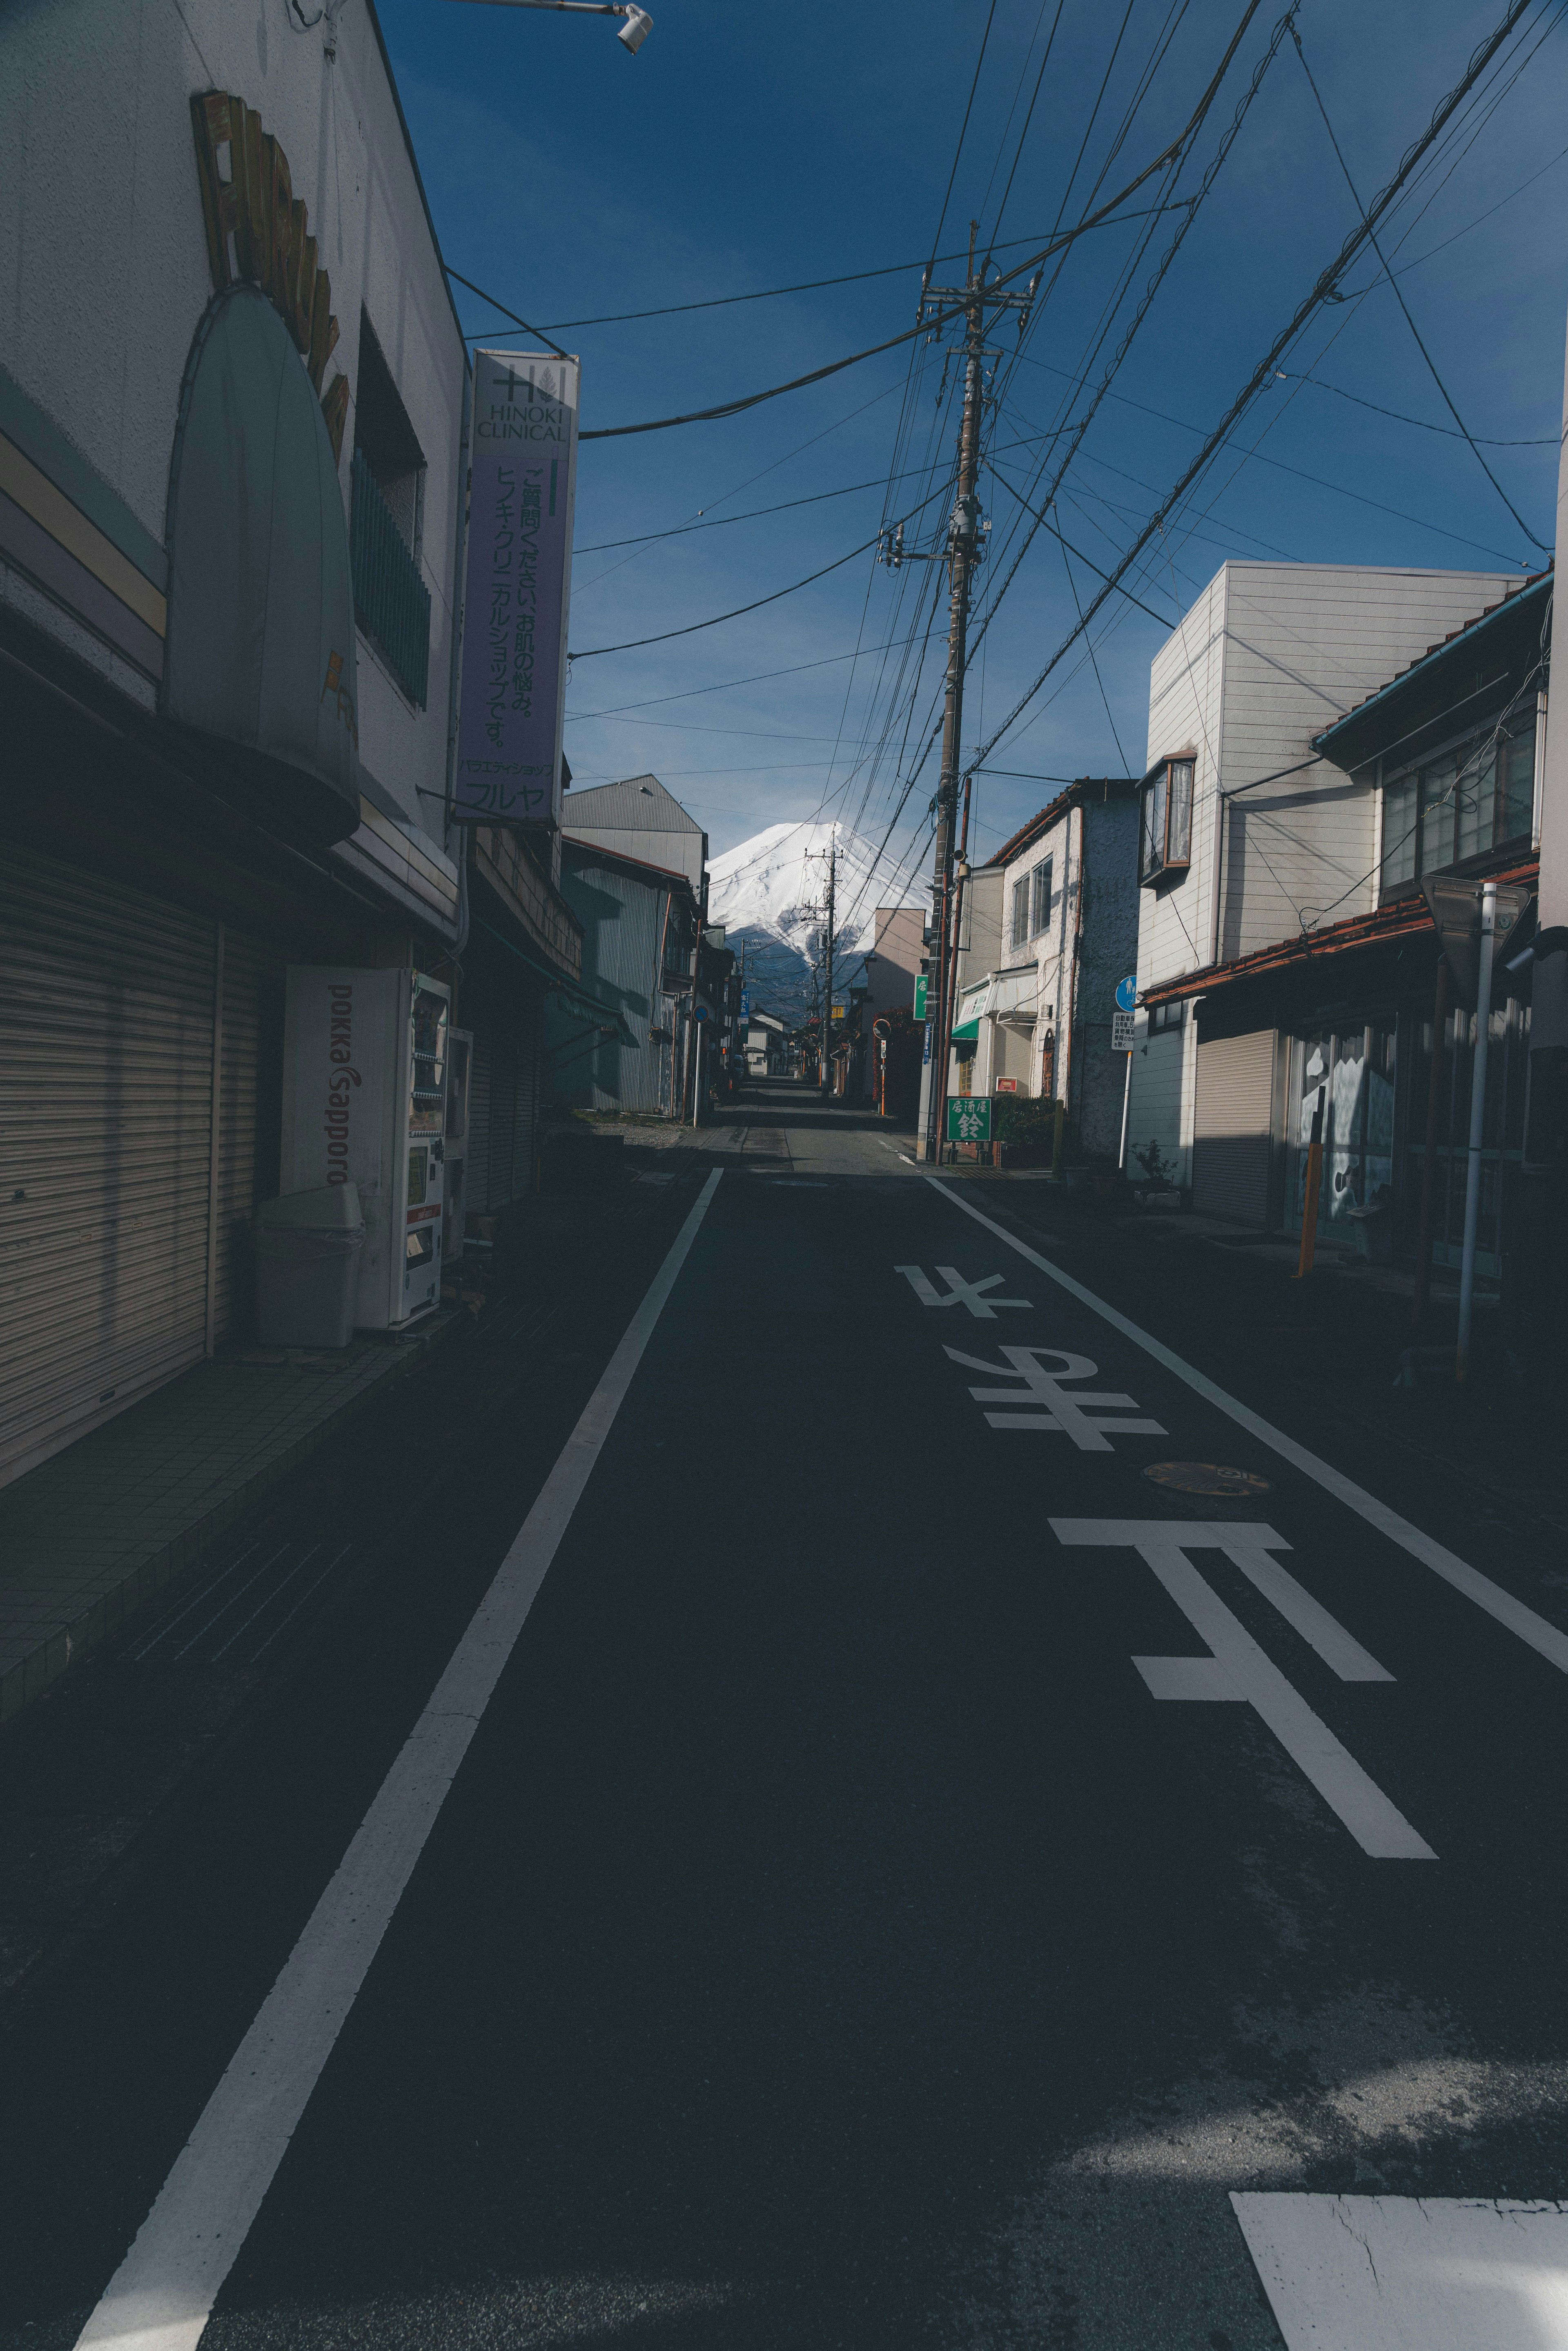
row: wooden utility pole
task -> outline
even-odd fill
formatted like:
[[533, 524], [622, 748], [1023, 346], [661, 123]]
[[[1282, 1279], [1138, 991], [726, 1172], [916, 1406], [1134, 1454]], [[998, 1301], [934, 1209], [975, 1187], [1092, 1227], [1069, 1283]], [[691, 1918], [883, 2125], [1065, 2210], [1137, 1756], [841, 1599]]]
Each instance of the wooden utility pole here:
[[831, 1095], [831, 1054], [834, 946], [834, 928], [836, 914], [836, 828], [831, 824], [826, 923], [824, 934], [824, 991], [821, 1069], [821, 1090], [825, 1100]]
[[983, 554], [983, 524], [977, 493], [984, 402], [985, 335], [989, 314], [1010, 308], [1027, 316], [1038, 279], [1019, 293], [984, 285], [985, 265], [977, 277], [974, 260], [977, 224], [971, 221], [967, 278], [962, 289], [923, 287], [919, 316], [923, 319], [926, 302], [938, 307], [963, 306], [966, 319], [964, 397], [959, 427], [956, 495], [945, 546], [932, 557], [921, 559], [903, 548], [901, 529], [888, 535], [880, 558], [895, 568], [907, 559], [935, 559], [946, 562], [950, 583], [946, 693], [934, 852], [933, 923], [936, 964], [930, 1069], [924, 1134], [917, 1144], [921, 1157], [934, 1160], [938, 1155], [944, 1113], [952, 977], [956, 948], [952, 925], [953, 868], [969, 602], [973, 574]]

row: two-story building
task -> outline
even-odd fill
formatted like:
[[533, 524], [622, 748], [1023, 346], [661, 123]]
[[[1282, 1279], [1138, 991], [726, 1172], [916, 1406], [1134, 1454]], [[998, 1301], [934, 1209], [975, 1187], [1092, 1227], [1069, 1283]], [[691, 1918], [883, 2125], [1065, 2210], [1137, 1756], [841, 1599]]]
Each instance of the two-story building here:
[[0, 1479], [16, 1476], [243, 1331], [250, 1311], [249, 1219], [279, 1189], [286, 972], [294, 964], [415, 967], [449, 984], [473, 1036], [476, 1113], [486, 1127], [476, 1205], [527, 1188], [542, 998], [573, 977], [581, 936], [535, 844], [480, 835], [471, 862], [446, 819], [462, 594], [467, 355], [374, 9], [237, 12], [222, 0], [183, 0], [181, 8], [8, 11], [0, 26], [0, 238], [9, 257], [0, 350], [0, 1100], [8, 1171], [0, 1203], [0, 1301], [8, 1338], [0, 1382]]
[[1137, 783], [1124, 778], [1078, 779], [1015, 833], [989, 861], [963, 878], [948, 1094], [1016, 1092], [1018, 1096], [1061, 1101], [1074, 1123], [1085, 1157], [1113, 1158], [1119, 1147], [1125, 1078], [1125, 1056], [1112, 1050], [1116, 988], [1133, 969], [1137, 934], [1135, 857], [1140, 797]]
[[[1197, 1207], [1260, 1229], [1299, 1230], [1312, 1116], [1321, 1113], [1324, 1150], [1320, 1228], [1382, 1253], [1413, 1256], [1428, 1165], [1433, 1172], [1437, 1262], [1458, 1261], [1463, 1186], [1459, 1178], [1475, 1016], [1449, 1000], [1437, 1020], [1438, 1070], [1432, 1067], [1438, 941], [1420, 885], [1434, 873], [1531, 875], [1534, 872], [1550, 578], [1228, 564], [1155, 662], [1141, 846], [1140, 1011], [1131, 1110], [1134, 1159], [1173, 1168]], [[1499, 997], [1479, 1270], [1496, 1278], [1507, 1246], [1508, 1198], [1521, 1137], [1528, 1012], [1516, 997]], [[1437, 1102], [1433, 1161], [1425, 1153], [1428, 1108]]]

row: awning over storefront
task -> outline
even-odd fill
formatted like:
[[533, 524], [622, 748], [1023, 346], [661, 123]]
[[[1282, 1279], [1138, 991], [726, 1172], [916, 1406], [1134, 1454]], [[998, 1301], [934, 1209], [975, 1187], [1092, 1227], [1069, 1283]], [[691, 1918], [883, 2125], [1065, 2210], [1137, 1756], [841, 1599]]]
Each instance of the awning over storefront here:
[[475, 917], [476, 925], [542, 978], [559, 1008], [570, 1017], [590, 1025], [613, 1029], [620, 1043], [635, 1050], [639, 1044], [619, 1008], [595, 998], [580, 985], [557, 973], [518, 946], [478, 915]]
[[980, 982], [970, 984], [962, 990], [956, 1010], [956, 1016], [951, 1033], [953, 1041], [977, 1040], [979, 1019], [987, 1008], [993, 978], [988, 975]]

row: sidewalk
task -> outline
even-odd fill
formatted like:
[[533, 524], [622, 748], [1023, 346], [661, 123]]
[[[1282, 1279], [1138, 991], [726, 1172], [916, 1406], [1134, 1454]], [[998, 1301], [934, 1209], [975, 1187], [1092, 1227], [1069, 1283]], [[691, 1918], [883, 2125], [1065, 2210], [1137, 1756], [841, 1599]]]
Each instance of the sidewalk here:
[[464, 1318], [455, 1309], [440, 1311], [402, 1339], [360, 1337], [342, 1352], [247, 1347], [204, 1363], [0, 1491], [0, 1722], [29, 1705], [80, 1653], [99, 1642], [371, 1397], [411, 1369]]

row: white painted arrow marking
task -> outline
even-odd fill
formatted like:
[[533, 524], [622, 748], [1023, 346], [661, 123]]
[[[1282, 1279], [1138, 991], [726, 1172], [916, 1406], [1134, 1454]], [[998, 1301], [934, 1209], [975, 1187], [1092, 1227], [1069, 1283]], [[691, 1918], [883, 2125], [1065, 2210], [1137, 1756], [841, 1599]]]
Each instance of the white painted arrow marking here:
[[953, 1267], [937, 1266], [935, 1272], [948, 1283], [949, 1295], [940, 1295], [919, 1266], [900, 1266], [894, 1269], [907, 1280], [923, 1307], [943, 1309], [962, 1303], [975, 1319], [994, 1319], [998, 1308], [1031, 1310], [1033, 1301], [1016, 1298], [988, 1298], [986, 1294], [997, 1289], [1004, 1278], [999, 1272], [973, 1282], [966, 1282]]
[[[1137, 1550], [1212, 1653], [1207, 1658], [1134, 1657], [1132, 1661], [1156, 1700], [1249, 1702], [1365, 1853], [1376, 1858], [1436, 1859], [1435, 1854], [1294, 1688], [1186, 1557], [1188, 1548], [1220, 1548], [1235, 1560], [1343, 1680], [1393, 1679], [1297, 1583], [1267, 1556], [1270, 1549], [1287, 1547], [1270, 1527], [1190, 1522], [1051, 1519], [1051, 1529], [1063, 1544], [1126, 1547]], [[1256, 1572], [1260, 1564], [1281, 1582], [1275, 1588]]]

